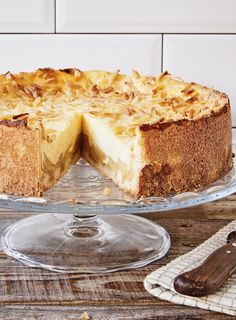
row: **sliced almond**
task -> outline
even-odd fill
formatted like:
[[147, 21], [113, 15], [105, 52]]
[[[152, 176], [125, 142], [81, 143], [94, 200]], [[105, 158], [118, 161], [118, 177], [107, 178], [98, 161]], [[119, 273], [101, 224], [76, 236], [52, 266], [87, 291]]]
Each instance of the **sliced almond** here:
[[113, 92], [114, 90], [115, 89], [111, 86], [103, 89], [100, 89], [100, 92], [103, 93], [107, 94]]

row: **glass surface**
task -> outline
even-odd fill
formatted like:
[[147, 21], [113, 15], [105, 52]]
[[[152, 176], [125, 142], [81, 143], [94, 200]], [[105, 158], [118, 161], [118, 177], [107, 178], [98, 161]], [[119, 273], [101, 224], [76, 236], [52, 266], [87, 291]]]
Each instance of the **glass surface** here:
[[[231, 172], [221, 179], [214, 183], [208, 186], [198, 190], [165, 197], [152, 197], [136, 200], [129, 195], [124, 193], [109, 179], [103, 177], [97, 171], [82, 160], [72, 167], [68, 173], [50, 190], [45, 193], [43, 198], [23, 197], [10, 196], [5, 194], [0, 194], [0, 207], [17, 210], [48, 212], [75, 214], [79, 215], [100, 214], [112, 214], [156, 212], [164, 211], [193, 206], [219, 199], [236, 192], [236, 186], [235, 157], [234, 160], [234, 167]], [[108, 195], [104, 195], [104, 190], [107, 186], [112, 193]], [[233, 151], [236, 152], [236, 146], [233, 142]]]
[[103, 273], [126, 269], [141, 267], [151, 262], [164, 256], [170, 247], [170, 239], [168, 234], [161, 226], [146, 219], [133, 215], [114, 215], [96, 216], [88, 218], [80, 218], [67, 214], [45, 214], [30, 216], [15, 223], [6, 229], [2, 237], [2, 246], [4, 251], [9, 255], [31, 267], [39, 267], [54, 271], [66, 273]]
[[[141, 217], [127, 214], [132, 213], [170, 210], [180, 208], [187, 207], [215, 200], [228, 195], [236, 191], [236, 174], [234, 169], [222, 179], [207, 187], [200, 190], [164, 197], [155, 197], [136, 200], [124, 193], [114, 185], [112, 181], [101, 176], [98, 172], [83, 161], [74, 165], [71, 169], [57, 185], [46, 193], [43, 198], [16, 197], [4, 194], [0, 196], [0, 207], [25, 210], [51, 212], [31, 216], [14, 223], [5, 230], [2, 236], [2, 248], [9, 255], [29, 266], [43, 268], [54, 271], [68, 273], [78, 272], [83, 273], [105, 273], [120, 270], [140, 267], [164, 256], [170, 247], [170, 238], [167, 232], [159, 225]], [[104, 190], [107, 186], [112, 190], [112, 194], [104, 196]]]

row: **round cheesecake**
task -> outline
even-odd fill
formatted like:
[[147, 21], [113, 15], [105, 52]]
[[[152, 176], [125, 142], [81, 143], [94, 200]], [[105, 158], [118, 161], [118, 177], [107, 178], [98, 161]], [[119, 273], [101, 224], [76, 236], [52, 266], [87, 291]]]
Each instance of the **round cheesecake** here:
[[51, 187], [66, 173], [69, 167], [82, 157], [100, 172], [114, 181], [120, 188], [136, 197], [149, 197], [194, 190], [212, 183], [229, 172], [232, 167], [232, 138], [230, 104], [226, 94], [194, 83], [188, 83], [165, 72], [158, 76], [143, 76], [134, 70], [131, 75], [124, 75], [119, 72], [93, 71], [82, 71], [78, 69], [57, 70], [46, 68], [29, 73], [12, 74], [9, 72], [0, 76], [0, 192], [17, 195], [38, 196]]

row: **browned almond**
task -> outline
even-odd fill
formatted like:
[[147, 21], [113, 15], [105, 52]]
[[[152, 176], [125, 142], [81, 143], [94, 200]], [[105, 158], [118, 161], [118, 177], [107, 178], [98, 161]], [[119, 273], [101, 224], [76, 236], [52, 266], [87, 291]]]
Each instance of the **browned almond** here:
[[54, 69], [50, 68], [39, 68], [38, 71], [40, 72], [42, 77], [45, 78], [51, 77], [55, 77], [56, 71]]
[[6, 80], [7, 79], [9, 80], [14, 79], [14, 75], [9, 71], [5, 73]]
[[192, 97], [186, 100], [186, 102], [191, 103], [192, 103], [198, 100], [197, 96], [192, 96]]
[[47, 96], [54, 95], [55, 96], [59, 94], [59, 93], [63, 93], [62, 92], [60, 88], [54, 88], [50, 90], [49, 90], [46, 95]]
[[194, 88], [192, 88], [192, 83], [188, 84], [185, 88], [181, 90], [181, 92], [187, 95], [189, 95], [193, 93], [194, 92]]
[[186, 103], [180, 103], [178, 104], [172, 105], [172, 108], [175, 110], [183, 108], [187, 106]]
[[35, 88], [31, 86], [26, 86], [28, 87], [24, 87], [23, 91], [24, 89], [24, 91], [28, 96], [33, 98], [37, 98], [38, 94], [37, 96], [37, 92]]
[[114, 90], [114, 88], [110, 86], [111, 87], [103, 88], [105, 89], [100, 89], [100, 92], [107, 94], [113, 92]]
[[33, 84], [32, 86], [34, 89], [36, 97], [42, 96], [43, 91], [42, 87], [36, 84]]
[[20, 120], [24, 120], [28, 119], [28, 113], [21, 113], [23, 114], [14, 115], [13, 118], [14, 120], [19, 119]]
[[110, 80], [110, 84], [112, 84], [114, 82], [118, 75], [120, 71], [120, 69], [117, 69], [115, 72], [115, 74], [114, 72]]
[[131, 76], [136, 79], [139, 79], [140, 77], [140, 75], [138, 71], [134, 70], [131, 71]]
[[164, 71], [159, 77], [159, 80], [163, 79], [165, 76], [169, 74], [168, 71]]
[[67, 68], [65, 69], [59, 69], [60, 71], [68, 74], [74, 74], [74, 69], [72, 68]]
[[129, 96], [125, 91], [122, 96], [123, 97], [127, 100], [129, 99]]
[[189, 95], [193, 94], [195, 90], [194, 89], [190, 89], [190, 90], [185, 92], [185, 95]]
[[129, 99], [130, 101], [134, 99], [135, 95], [133, 91], [131, 91], [129, 95]]
[[96, 94], [99, 94], [99, 90], [97, 85], [93, 85], [91, 89], [92, 92]]
[[134, 110], [133, 110], [129, 107], [127, 107], [128, 115], [130, 116], [134, 114]]

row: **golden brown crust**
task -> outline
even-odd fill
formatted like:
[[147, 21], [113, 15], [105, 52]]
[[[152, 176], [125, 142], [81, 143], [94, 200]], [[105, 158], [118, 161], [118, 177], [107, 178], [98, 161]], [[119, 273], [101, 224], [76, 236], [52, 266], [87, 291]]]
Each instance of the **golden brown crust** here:
[[210, 184], [229, 172], [232, 167], [232, 136], [230, 108], [229, 103], [220, 111], [209, 116], [196, 121], [184, 120], [180, 121], [149, 126], [142, 126], [140, 129], [142, 134], [146, 158], [149, 163], [143, 169], [140, 176], [138, 196], [156, 196], [165, 195], [169, 193], [178, 193], [198, 188]]
[[2, 123], [0, 125], [0, 173], [1, 171], [0, 180], [0, 192], [4, 192], [9, 194], [29, 196], [41, 196], [41, 191], [39, 185], [41, 171], [40, 160], [40, 133], [38, 129], [32, 130], [28, 128], [23, 124], [20, 124], [18, 120], [14, 122]]
[[13, 120], [3, 119], [5, 120], [0, 120], [0, 125], [3, 125], [9, 127], [26, 127], [27, 125], [27, 121], [23, 120], [15, 120], [11, 121]]

